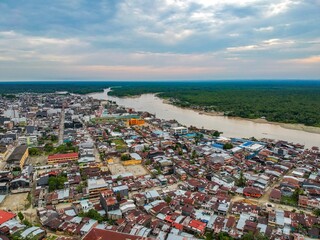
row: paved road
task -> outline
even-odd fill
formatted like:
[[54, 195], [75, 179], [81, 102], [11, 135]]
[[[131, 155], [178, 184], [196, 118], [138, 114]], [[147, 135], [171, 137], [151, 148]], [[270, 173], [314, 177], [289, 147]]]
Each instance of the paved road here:
[[61, 111], [60, 118], [59, 132], [58, 143], [59, 145], [63, 144], [64, 128], [65, 115], [65, 111], [64, 106]]

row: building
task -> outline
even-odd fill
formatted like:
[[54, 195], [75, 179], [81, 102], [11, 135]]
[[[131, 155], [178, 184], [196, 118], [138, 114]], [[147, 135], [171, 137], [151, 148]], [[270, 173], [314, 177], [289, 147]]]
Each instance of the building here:
[[21, 145], [17, 147], [16, 147], [12, 153], [7, 160], [7, 163], [12, 166], [18, 166], [22, 169], [25, 163], [25, 162], [29, 155], [28, 147], [25, 145]]
[[128, 122], [129, 125], [136, 125], [140, 126], [146, 123], [145, 122], [143, 119], [129, 119]]
[[118, 195], [122, 198], [130, 196], [129, 195], [129, 190], [127, 185], [120, 185], [122, 186], [113, 187], [112, 189], [114, 193], [118, 196]]
[[174, 134], [183, 135], [183, 134], [187, 134], [188, 132], [188, 128], [184, 127], [176, 127], [172, 128], [174, 132]]
[[116, 210], [119, 209], [119, 204], [116, 197], [115, 198], [114, 194], [112, 190], [108, 190], [100, 192], [100, 201], [101, 205], [107, 213], [110, 211]]
[[16, 215], [10, 212], [4, 211], [5, 210], [0, 210], [0, 225], [1, 225], [6, 222], [10, 220], [15, 218], [16, 216]]
[[18, 140], [19, 144], [24, 145], [33, 146], [37, 145], [38, 141], [37, 136], [33, 135], [29, 136], [22, 136], [18, 138]]
[[151, 240], [154, 238], [151, 238], [139, 236], [132, 235], [124, 233], [117, 232], [109, 230], [94, 228], [93, 228], [84, 236], [83, 240]]
[[281, 191], [277, 189], [272, 189], [272, 190], [269, 196], [270, 201], [278, 203], [280, 203], [282, 194], [281, 195]]
[[93, 178], [86, 180], [88, 181], [88, 185], [89, 197], [92, 198], [99, 198], [101, 192], [102, 192], [109, 189], [108, 186], [107, 182], [102, 178], [98, 179], [94, 179]]
[[181, 181], [185, 181], [187, 179], [187, 175], [185, 171], [182, 169], [176, 169], [175, 172], [177, 176], [178, 176]]
[[0, 160], [5, 160], [8, 154], [8, 148], [6, 147], [0, 147]]
[[263, 195], [262, 194], [261, 190], [257, 189], [259, 188], [250, 187], [246, 187], [245, 189], [244, 187], [243, 194], [248, 197], [259, 198]]
[[73, 162], [78, 160], [78, 153], [69, 153], [65, 154], [61, 154], [49, 155], [48, 158], [48, 164], [60, 164], [64, 163]]

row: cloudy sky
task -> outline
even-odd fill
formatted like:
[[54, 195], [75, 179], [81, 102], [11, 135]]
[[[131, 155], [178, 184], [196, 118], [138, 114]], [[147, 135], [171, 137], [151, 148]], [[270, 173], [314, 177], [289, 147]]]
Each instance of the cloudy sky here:
[[102, 79], [109, 80], [171, 80], [258, 79], [320, 79], [320, 0], [108, 0], [57, 0], [53, 1], [43, 0], [2, 0], [0, 6], [0, 80]]

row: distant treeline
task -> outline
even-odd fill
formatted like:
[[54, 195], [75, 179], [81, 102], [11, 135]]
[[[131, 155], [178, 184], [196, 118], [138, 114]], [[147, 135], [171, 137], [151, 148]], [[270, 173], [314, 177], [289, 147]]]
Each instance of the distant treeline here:
[[215, 81], [181, 82], [117, 82], [113, 81], [109, 82], [98, 82], [94, 81], [80, 82], [38, 82], [0, 83], [0, 94], [12, 94], [26, 92], [37, 92], [42, 93], [47, 92], [66, 91], [80, 94], [84, 94], [101, 91], [108, 87], [112, 87], [113, 91], [108, 94], [120, 97], [139, 95], [146, 93], [159, 93], [159, 97], [171, 99], [174, 104], [184, 107], [199, 108], [208, 111], [216, 111], [223, 112], [228, 116], [236, 116], [244, 118], [259, 118], [264, 117], [269, 121], [289, 123], [301, 123], [307, 125], [320, 127], [320, 81], [263, 81]]
[[116, 88], [110, 94], [122, 97], [121, 96], [139, 95], [145, 93], [159, 93], [159, 97], [171, 99], [178, 106], [185, 107], [200, 108], [207, 111], [216, 111], [223, 112], [228, 116], [235, 116], [245, 118], [259, 118], [263, 117], [269, 121], [288, 123], [301, 123], [307, 125], [320, 127], [320, 81], [274, 81], [244, 82], [225, 82], [177, 83], [164, 83], [158, 84], [152, 83], [137, 87], [124, 86], [121, 88]]
[[85, 94], [89, 93], [102, 91], [106, 88], [110, 86], [116, 86], [116, 84], [109, 83], [103, 82], [94, 82], [94, 84], [91, 82], [75, 82], [68, 82], [0, 82], [0, 94], [4, 95], [30, 92], [39, 93], [53, 93], [57, 91], [67, 91], [72, 93]]

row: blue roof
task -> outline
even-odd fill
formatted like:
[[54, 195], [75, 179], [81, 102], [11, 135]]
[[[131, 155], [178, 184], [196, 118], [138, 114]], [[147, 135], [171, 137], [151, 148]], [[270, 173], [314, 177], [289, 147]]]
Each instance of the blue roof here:
[[215, 143], [211, 145], [214, 147], [219, 148], [223, 149], [221, 148], [223, 148], [223, 144]]
[[255, 142], [249, 141], [246, 142], [241, 145], [244, 146], [246, 147], [251, 145]]

